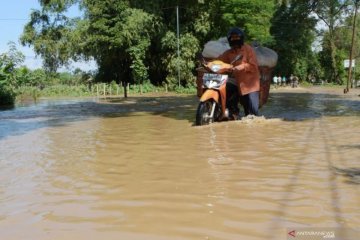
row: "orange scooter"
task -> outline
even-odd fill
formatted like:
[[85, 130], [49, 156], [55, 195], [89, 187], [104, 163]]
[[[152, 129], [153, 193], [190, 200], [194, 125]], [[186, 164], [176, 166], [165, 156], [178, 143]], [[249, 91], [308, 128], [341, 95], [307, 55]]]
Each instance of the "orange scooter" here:
[[232, 63], [236, 62], [238, 60], [243, 56], [239, 55], [229, 64], [228, 64], [218, 60], [207, 62], [202, 58], [202, 67], [197, 69], [198, 73], [198, 83], [202, 85], [199, 86], [200, 92], [197, 93], [200, 98], [200, 102], [197, 109], [196, 116], [196, 126], [205, 125], [216, 121], [220, 121], [229, 118], [229, 112], [226, 105], [226, 84], [229, 80], [229, 72], [233, 67]]

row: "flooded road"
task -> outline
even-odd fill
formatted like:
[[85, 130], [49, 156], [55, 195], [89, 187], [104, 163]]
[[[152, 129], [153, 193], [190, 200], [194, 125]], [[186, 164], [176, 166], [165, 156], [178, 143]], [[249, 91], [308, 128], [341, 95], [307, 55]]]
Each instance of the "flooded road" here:
[[272, 239], [286, 239], [288, 230], [306, 227], [316, 228], [349, 229], [359, 233], [360, 215], [360, 91], [351, 91], [347, 96], [334, 89], [283, 89], [272, 91], [268, 103], [259, 111], [264, 116], [257, 119], [218, 123], [202, 127], [193, 127], [198, 99], [194, 96], [150, 96], [98, 101], [92, 99], [82, 100], [44, 100], [34, 104], [0, 112], [0, 239], [8, 240], [113, 239], [145, 240], [190, 239], [242, 239], [249, 240]]

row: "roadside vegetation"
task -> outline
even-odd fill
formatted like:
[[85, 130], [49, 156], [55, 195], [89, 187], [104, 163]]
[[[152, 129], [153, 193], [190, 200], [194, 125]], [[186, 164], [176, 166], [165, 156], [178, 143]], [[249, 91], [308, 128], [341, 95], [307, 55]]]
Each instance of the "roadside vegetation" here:
[[[347, 79], [347, 70], [344, 66], [344, 60], [349, 58], [355, 12], [358, 8], [360, 0], [264, 0], [229, 0], [225, 1], [213, 0], [187, 0], [175, 2], [171, 0], [138, 0], [134, 1], [120, 0], [51, 0], [39, 1], [41, 8], [32, 10], [29, 14], [30, 20], [25, 26], [19, 41], [25, 46], [30, 46], [43, 61], [43, 69], [31, 70], [22, 65], [24, 61], [23, 53], [17, 51], [14, 43], [10, 43], [8, 52], [0, 53], [0, 105], [14, 104], [15, 99], [60, 96], [93, 96], [105, 93], [124, 95], [134, 92], [171, 91], [186, 93], [195, 93], [195, 84], [197, 61], [197, 56], [207, 41], [217, 39], [224, 36], [230, 27], [237, 26], [244, 29], [249, 43], [256, 41], [262, 45], [274, 49], [280, 57], [273, 74], [289, 77], [292, 74], [298, 76], [301, 84], [321, 82], [332, 85], [343, 85]], [[60, 73], [59, 68], [79, 59], [84, 60], [94, 59], [98, 67], [95, 72], [84, 72], [79, 69], [68, 73]], [[71, 19], [65, 14], [70, 7], [80, 7], [82, 15]], [[356, 27], [354, 46], [360, 45], [360, 27]], [[360, 56], [360, 49], [355, 47], [352, 52], [353, 59], [357, 60]], [[360, 67], [358, 63], [353, 70], [354, 79], [359, 78]], [[176, 26], [179, 16], [179, 34]], [[355, 25], [359, 25], [360, 21], [358, 18]]]

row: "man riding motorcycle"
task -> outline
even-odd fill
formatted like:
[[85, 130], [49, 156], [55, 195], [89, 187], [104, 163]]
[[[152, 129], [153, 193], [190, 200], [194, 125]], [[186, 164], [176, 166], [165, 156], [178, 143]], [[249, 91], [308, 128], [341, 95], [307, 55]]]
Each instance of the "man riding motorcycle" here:
[[[257, 59], [253, 48], [249, 45], [244, 43], [245, 36], [244, 32], [240, 28], [234, 27], [228, 32], [227, 37], [231, 49], [226, 51], [217, 58], [226, 63], [233, 63], [232, 74], [236, 81], [229, 81], [226, 86], [227, 90], [227, 107], [231, 110], [233, 115], [238, 115], [239, 112], [238, 103], [239, 98], [235, 97], [231, 98], [230, 97], [236, 90], [240, 96], [240, 102], [244, 108], [245, 116], [250, 115], [258, 116], [259, 102], [260, 80], [260, 76]], [[242, 55], [240, 59], [234, 62], [233, 61], [238, 55]]]

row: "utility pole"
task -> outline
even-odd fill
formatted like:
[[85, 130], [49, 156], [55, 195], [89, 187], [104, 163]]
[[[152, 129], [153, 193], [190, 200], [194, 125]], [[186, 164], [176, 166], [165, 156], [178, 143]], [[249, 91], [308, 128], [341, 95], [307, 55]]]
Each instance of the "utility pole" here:
[[178, 4], [176, 8], [177, 24], [177, 56], [178, 62], [177, 60], [178, 76], [178, 84], [180, 89], [180, 56], [179, 39], [179, 8]]
[[355, 34], [356, 26], [356, 22], [358, 6], [358, 1], [360, 0], [356, 0], [354, 1], [355, 5], [354, 16], [353, 22], [352, 33], [352, 40], [350, 52], [349, 65], [348, 76], [346, 89], [344, 89], [344, 93], [350, 92], [349, 91], [349, 84], [351, 80], [352, 76], [351, 77], [352, 71], [352, 59], [354, 43]]

